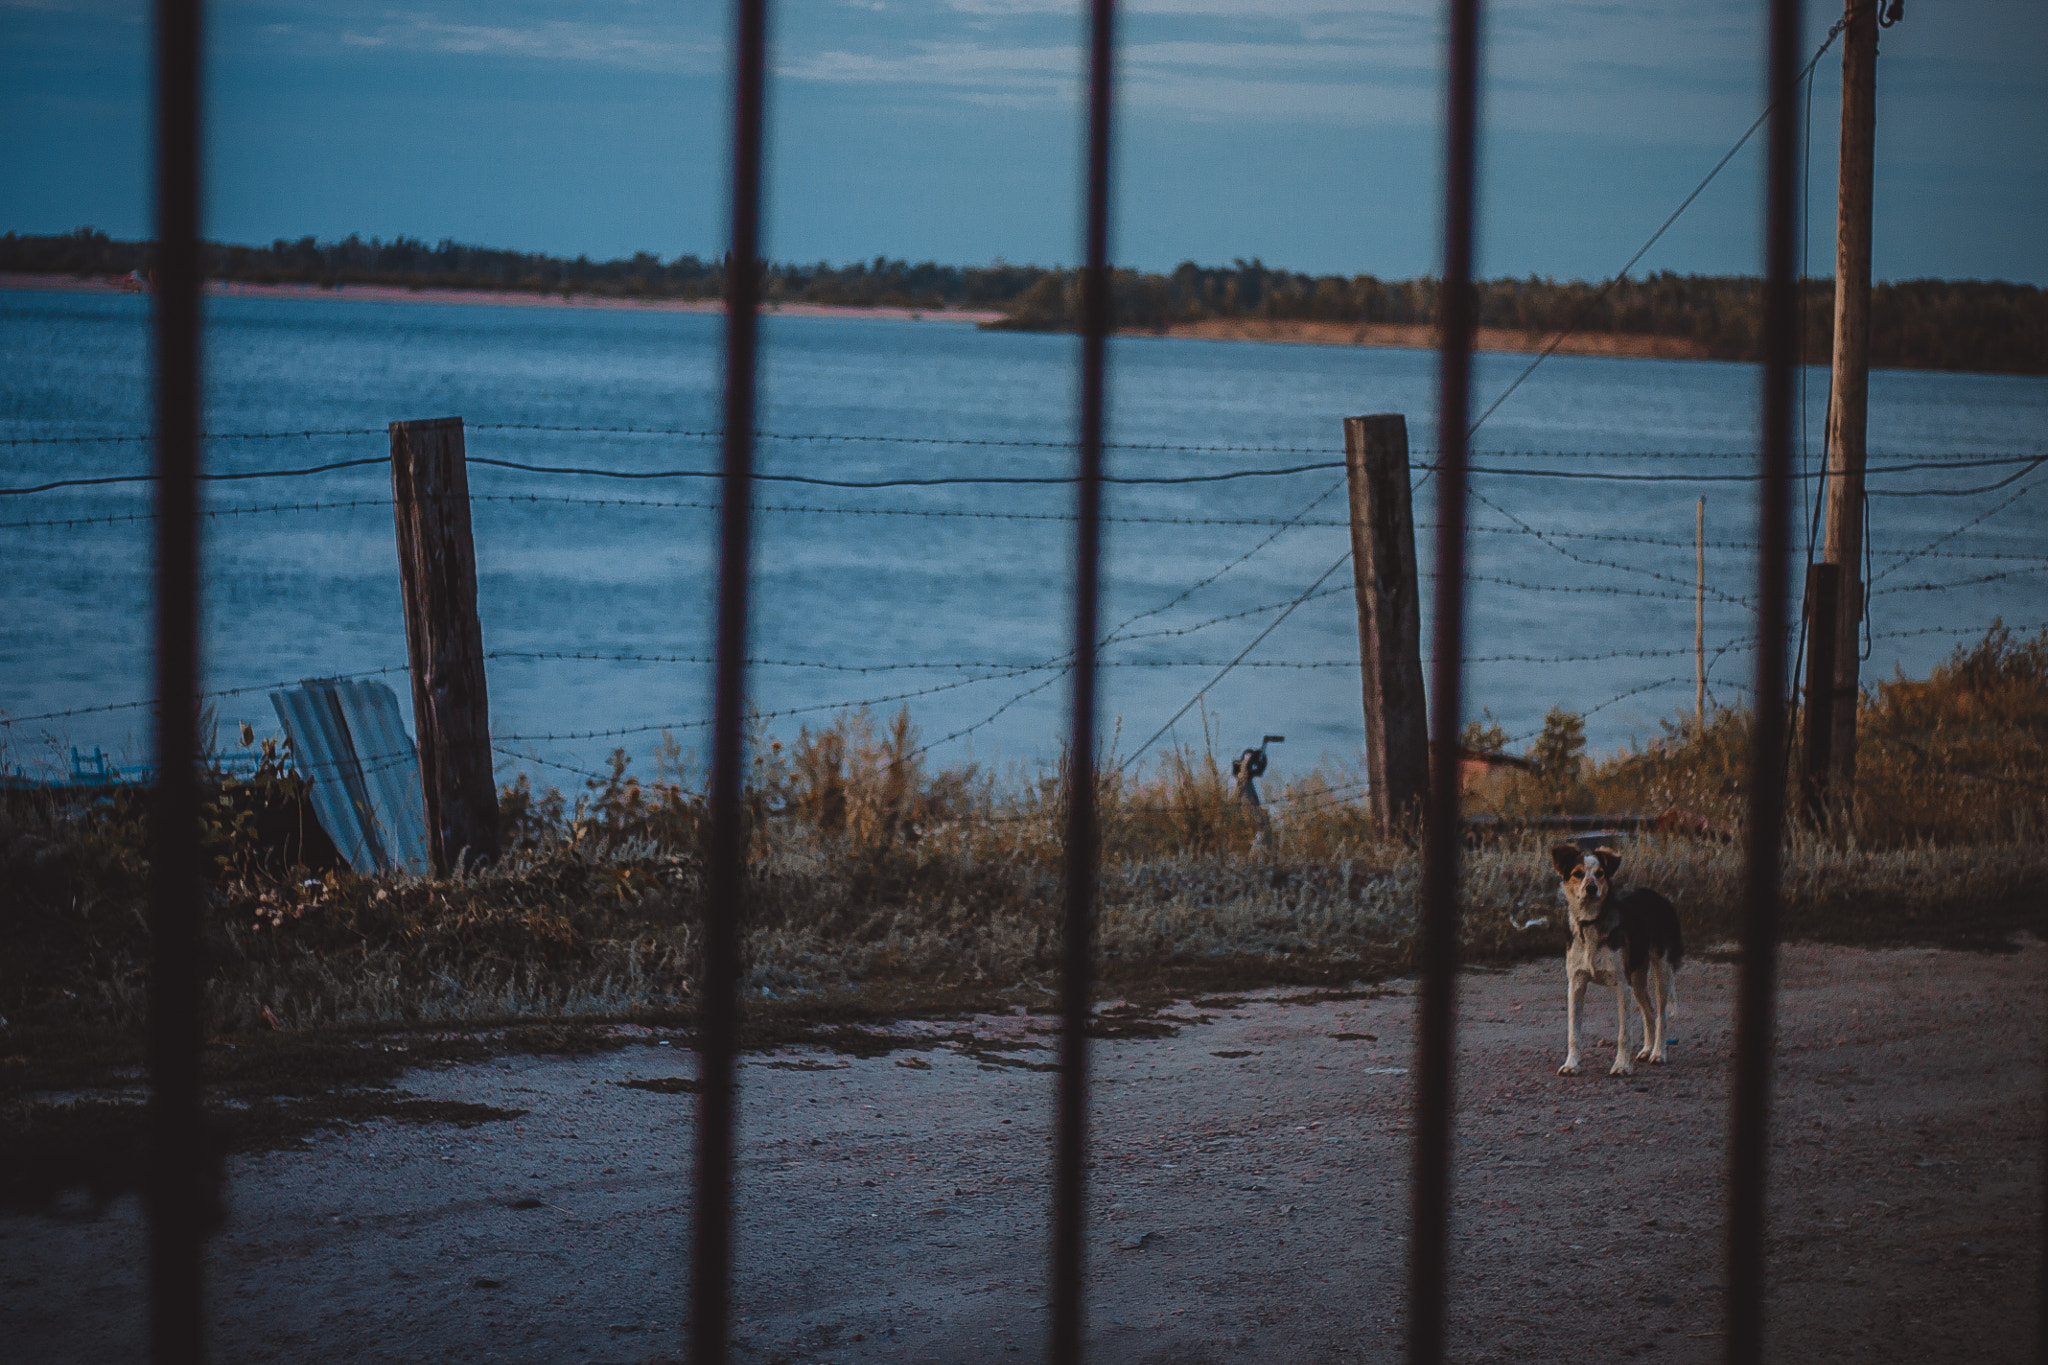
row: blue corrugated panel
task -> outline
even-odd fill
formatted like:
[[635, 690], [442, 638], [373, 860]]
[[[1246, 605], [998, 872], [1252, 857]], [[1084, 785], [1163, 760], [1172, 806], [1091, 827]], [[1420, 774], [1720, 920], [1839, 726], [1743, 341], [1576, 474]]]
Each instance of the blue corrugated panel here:
[[338, 849], [357, 872], [404, 871], [422, 875], [430, 870], [422, 792], [415, 747], [403, 726], [398, 700], [389, 685], [375, 681], [308, 679], [295, 689], [270, 693], [272, 703], [291, 740], [294, 767], [310, 783], [315, 813]]

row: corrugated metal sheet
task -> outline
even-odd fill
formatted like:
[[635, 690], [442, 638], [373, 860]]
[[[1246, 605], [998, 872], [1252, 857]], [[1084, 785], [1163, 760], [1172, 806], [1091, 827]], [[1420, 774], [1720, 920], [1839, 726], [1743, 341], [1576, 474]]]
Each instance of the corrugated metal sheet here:
[[338, 849], [356, 871], [364, 873], [402, 871], [423, 875], [430, 869], [421, 782], [414, 743], [404, 729], [398, 698], [384, 682], [310, 678], [294, 689], [271, 692], [271, 701], [291, 741], [294, 765], [311, 786], [314, 811]]

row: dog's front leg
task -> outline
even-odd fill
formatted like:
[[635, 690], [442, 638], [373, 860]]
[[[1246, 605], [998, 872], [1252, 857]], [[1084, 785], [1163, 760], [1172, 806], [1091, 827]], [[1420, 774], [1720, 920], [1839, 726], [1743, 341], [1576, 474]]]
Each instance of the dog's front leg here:
[[1573, 974], [1569, 977], [1568, 992], [1568, 1052], [1564, 1063], [1559, 1069], [1559, 1075], [1574, 1075], [1580, 1072], [1580, 1058], [1578, 1036], [1578, 1023], [1580, 1009], [1587, 986], [1587, 978]]
[[1654, 1000], [1657, 991], [1656, 966], [1654, 959], [1644, 974], [1631, 979], [1630, 983], [1643, 1027], [1643, 1046], [1635, 1055], [1635, 1061], [1663, 1062], [1661, 1039], [1662, 1020], [1661, 1009]]
[[1628, 1033], [1626, 1012], [1628, 992], [1625, 972], [1617, 971], [1615, 975], [1615, 997], [1617, 1009], [1617, 1029], [1615, 1061], [1610, 1069], [1610, 1075], [1632, 1075], [1633, 1067], [1628, 1055]]

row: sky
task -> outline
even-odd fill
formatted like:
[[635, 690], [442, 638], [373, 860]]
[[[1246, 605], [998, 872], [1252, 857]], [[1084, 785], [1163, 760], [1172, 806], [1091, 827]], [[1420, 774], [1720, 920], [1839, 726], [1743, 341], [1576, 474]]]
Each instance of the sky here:
[[[728, 0], [399, 0], [217, 0], [208, 7], [207, 235], [218, 240], [401, 235], [564, 254], [718, 254], [725, 240]], [[1121, 18], [1114, 255], [1147, 270], [1244, 258], [1310, 272], [1415, 277], [1438, 264], [1442, 6], [1414, 0], [1131, 0]], [[774, 4], [767, 249], [775, 259], [1070, 263], [1079, 257], [1082, 31], [1080, 0], [781, 0]], [[1480, 252], [1483, 274], [1601, 279], [1617, 270], [1761, 111], [1762, 6], [1675, 0], [1503, 0], [1486, 6]], [[1873, 270], [1878, 279], [1949, 277], [2048, 283], [2048, 10], [2037, 0], [1909, 0], [1904, 21], [1882, 35]], [[57, 232], [87, 224], [129, 238], [149, 233], [149, 7], [134, 0], [0, 0], [0, 231]], [[1753, 274], [1759, 266], [1760, 135], [1645, 259], [1638, 270]], [[1812, 94], [1810, 272], [1831, 272], [1840, 48], [1821, 59]], [[1807, 49], [1817, 47], [1841, 5], [1812, 0]]]

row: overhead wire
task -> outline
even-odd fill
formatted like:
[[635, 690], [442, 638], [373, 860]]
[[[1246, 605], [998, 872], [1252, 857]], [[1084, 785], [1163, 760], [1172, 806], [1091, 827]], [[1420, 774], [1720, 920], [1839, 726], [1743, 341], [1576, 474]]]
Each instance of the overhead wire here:
[[[1776, 104], [1773, 100], [1643, 244], [1624, 266], [1591, 297], [1583, 302], [1564, 328], [1554, 336], [1529, 364], [1493, 401], [1468, 428], [1468, 434], [1489, 419], [1590, 315], [1592, 311], [1655, 245], [1718, 176], [1769, 118]], [[1837, 23], [1803, 69], [1798, 79], [1806, 80], [1842, 29], [1842, 23]]]
[[1223, 668], [1145, 741], [1134, 750], [1125, 761], [1134, 762], [1162, 735], [1262, 642], [1300, 606], [1314, 595], [1325, 580], [1350, 560], [1352, 554], [1347, 550], [1273, 621], [1241, 651], [1239, 655]]
[[1936, 552], [1935, 547], [1946, 543], [2016, 503], [2040, 485], [2028, 484], [2021, 487], [2005, 500], [1936, 538], [1917, 550], [1905, 553], [1894, 563], [1886, 567], [1883, 571], [1872, 574], [1869, 581], [1874, 583], [1919, 558], [1933, 556]]
[[[2003, 489], [2023, 478], [2048, 461], [2048, 454], [2025, 459], [2025, 467], [1997, 482], [1968, 488], [1938, 488], [1892, 489], [1866, 488], [1866, 497], [1951, 497], [1974, 496]], [[1999, 461], [1998, 463], [2008, 463], [2016, 461]]]
[[[156, 706], [155, 698], [150, 699], [93, 705], [21, 716], [10, 716], [0, 712], [0, 726], [12, 725], [91, 714]], [[310, 676], [299, 679], [205, 691], [196, 694], [201, 700], [293, 688], [314, 678]], [[354, 680], [385, 675], [395, 672], [409, 672], [409, 665], [393, 665], [385, 667], [349, 673], [316, 675], [320, 681]]]
[[[1340, 480], [1311, 501], [1270, 535], [1246, 552], [1158, 608], [1144, 610], [1127, 617], [1109, 630], [1097, 643], [1098, 650], [1118, 642], [1157, 636], [1163, 632], [1126, 633], [1130, 625], [1171, 608], [1245, 562], [1288, 530], [1297, 525], [1344, 483]], [[993, 722], [1018, 703], [1047, 686], [1050, 682], [1029, 687], [1007, 700], [983, 718], [934, 742], [942, 743], [963, 737]], [[1058, 657], [1071, 663], [1075, 653], [1071, 649]], [[1203, 627], [1193, 627], [1183, 631], [1170, 633], [1184, 634]], [[927, 745], [917, 751], [920, 755], [933, 746]]]

